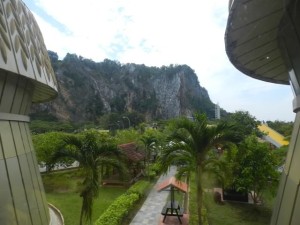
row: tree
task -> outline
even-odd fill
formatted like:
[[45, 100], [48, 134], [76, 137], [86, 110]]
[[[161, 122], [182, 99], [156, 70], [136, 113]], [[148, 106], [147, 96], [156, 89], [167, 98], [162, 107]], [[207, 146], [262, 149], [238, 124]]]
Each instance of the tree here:
[[279, 133], [286, 137], [290, 137], [292, 133], [293, 127], [293, 122], [287, 122], [276, 120], [274, 121], [267, 121], [268, 126], [275, 130]]
[[67, 165], [71, 164], [73, 162], [65, 158], [60, 158], [60, 160], [55, 162], [52, 161], [53, 154], [63, 147], [65, 144], [64, 140], [68, 134], [60, 132], [48, 132], [48, 133], [33, 135], [32, 137], [33, 143], [36, 153], [38, 162], [40, 165], [44, 165], [46, 166], [46, 170], [47, 172], [51, 171], [54, 167], [56, 163]]
[[225, 119], [228, 123], [232, 123], [233, 124], [235, 128], [235, 129], [231, 131], [233, 132], [232, 136], [235, 136], [235, 142], [238, 143], [242, 141], [248, 136], [254, 133], [258, 136], [260, 136], [263, 134], [259, 131], [258, 126], [260, 122], [256, 120], [257, 119], [248, 113], [250, 112], [244, 111], [235, 111], [237, 112], [231, 114], [227, 117]]
[[147, 167], [146, 165], [147, 170], [147, 174], [149, 179], [150, 179], [150, 160], [152, 153], [155, 149], [155, 144], [156, 146], [157, 139], [154, 134], [153, 132], [149, 132], [150, 130], [148, 132], [146, 131], [143, 135], [140, 140], [141, 140], [144, 146], [146, 155], [146, 159]]
[[239, 147], [239, 151], [236, 155], [236, 159], [235, 176], [233, 180], [233, 184], [237, 187], [237, 190], [249, 192], [255, 204], [259, 203], [262, 198], [263, 189], [264, 190], [273, 186], [278, 182], [279, 173], [277, 170], [278, 163], [277, 159], [267, 143], [260, 143], [255, 135], [251, 135], [244, 140]]
[[228, 137], [227, 132], [230, 127], [225, 123], [220, 123], [214, 126], [208, 124], [207, 118], [205, 114], [196, 114], [193, 122], [185, 117], [174, 121], [175, 123], [175, 132], [170, 137], [167, 147], [163, 150], [161, 158], [161, 163], [164, 170], [167, 170], [171, 164], [175, 164], [179, 165], [177, 174], [179, 177], [186, 173], [193, 172], [195, 171], [197, 194], [198, 225], [202, 225], [202, 218], [201, 214], [202, 208], [203, 193], [201, 179], [208, 151], [217, 145], [226, 141]]
[[[44, 120], [42, 117], [42, 120], [33, 120], [30, 125], [30, 129], [33, 134], [44, 133], [49, 132], [60, 131], [67, 132], [71, 132], [75, 129], [73, 124], [69, 122], [65, 122], [53, 121], [55, 119], [51, 116], [48, 116], [50, 117]], [[47, 120], [52, 117], [51, 121]]]
[[55, 161], [61, 158], [67, 157], [75, 160], [79, 162], [79, 167], [83, 174], [84, 179], [80, 185], [80, 197], [82, 197], [82, 205], [80, 217], [80, 225], [84, 224], [83, 223], [83, 219], [91, 223], [93, 201], [96, 196], [97, 198], [99, 191], [99, 183], [100, 165], [109, 165], [114, 167], [118, 169], [120, 173], [124, 173], [126, 170], [121, 162], [113, 157], [119, 153], [116, 145], [112, 139], [106, 134], [100, 133], [96, 131], [88, 131], [83, 133], [83, 135], [72, 135], [68, 136], [64, 139], [65, 143], [65, 146], [54, 154], [53, 159]]
[[118, 130], [115, 135], [115, 138], [117, 142], [117, 144], [121, 144], [133, 142], [138, 142], [140, 138], [140, 135], [137, 130], [133, 129], [125, 129], [123, 130]]

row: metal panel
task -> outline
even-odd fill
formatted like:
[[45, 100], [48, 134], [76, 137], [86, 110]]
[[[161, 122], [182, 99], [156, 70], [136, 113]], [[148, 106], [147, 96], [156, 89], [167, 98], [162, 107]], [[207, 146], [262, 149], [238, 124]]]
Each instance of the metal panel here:
[[[22, 173], [24, 184], [28, 202], [29, 207], [31, 212], [37, 211], [38, 207], [38, 206], [33, 185], [32, 181], [32, 177], [30, 171], [26, 155], [23, 155], [19, 156], [19, 162]], [[41, 220], [40, 216], [33, 215], [32, 217], [32, 221], [33, 225], [39, 225], [41, 224]]]
[[0, 96], [2, 96], [2, 91], [3, 93], [6, 77], [6, 73], [4, 71], [0, 70]]
[[8, 76], [6, 80], [6, 81], [2, 96], [1, 95], [0, 112], [5, 112], [9, 113], [12, 105], [13, 98], [15, 93], [17, 82], [17, 77], [15, 76]]
[[22, 100], [22, 104], [21, 104], [19, 113], [22, 114], [27, 115], [29, 112], [28, 108], [31, 106], [31, 102], [33, 89], [34, 88], [32, 84], [30, 83], [28, 83], [26, 87], [26, 92], [25, 90], [24, 95]]
[[41, 218], [42, 220], [41, 211], [44, 210], [43, 203], [43, 199], [41, 195], [40, 187], [38, 181], [37, 175], [35, 171], [35, 169], [33, 163], [32, 156], [31, 152], [27, 153], [26, 155], [29, 167], [29, 170], [31, 174], [33, 187], [34, 192], [38, 207], [35, 211], [34, 209], [32, 213], [37, 216], [40, 216], [40, 220]]
[[[276, 0], [258, 0], [244, 1], [234, 1], [231, 6], [226, 28], [225, 39], [226, 52], [233, 65], [242, 72], [254, 78], [275, 83], [289, 84], [288, 79], [287, 67], [285, 72], [272, 70], [273, 75], [262, 73], [260, 71], [256, 71], [257, 68], [262, 68], [269, 64], [269, 60], [262, 60], [265, 59], [272, 59], [277, 58], [279, 50], [280, 56], [279, 65], [286, 66], [285, 61], [281, 55], [280, 48], [276, 40], [278, 39], [278, 32], [280, 28], [280, 22], [285, 11], [285, 5], [282, 1]], [[263, 47], [268, 44], [273, 41], [275, 47], [271, 49]], [[243, 57], [239, 58], [242, 53]], [[271, 50], [275, 48], [276, 50]]]
[[21, 133], [22, 138], [24, 146], [26, 146], [27, 150], [24, 150], [28, 153], [26, 154], [29, 166], [30, 172], [32, 176], [32, 181], [34, 188], [40, 215], [43, 222], [42, 224], [49, 220], [49, 212], [42, 182], [41, 181], [40, 173], [38, 169], [37, 163], [34, 152], [31, 137], [29, 132], [29, 128], [27, 123], [20, 123]]
[[287, 179], [287, 177], [284, 171], [283, 172], [281, 176], [279, 187], [277, 191], [277, 195], [276, 199], [277, 205], [276, 203], [273, 209], [272, 217], [271, 221], [273, 221], [275, 225], [276, 224], [275, 221], [277, 221], [278, 217], [278, 214], [280, 210], [282, 200], [285, 187]]
[[[233, 3], [239, 5], [239, 10], [236, 10], [235, 17], [236, 18], [232, 24], [232, 28], [233, 30], [238, 29], [245, 26], [250, 23], [250, 24], [263, 18], [267, 15], [272, 15], [274, 12], [281, 11], [283, 6], [281, 2], [280, 1], [268, 0], [262, 0], [244, 1], [244, 2], [239, 0]], [[264, 9], [262, 10], [257, 10], [259, 9]]]
[[293, 210], [293, 208], [296, 196], [296, 192], [298, 188], [298, 183], [294, 183], [296, 182], [288, 177], [283, 195], [282, 201], [280, 206], [280, 210], [278, 214], [278, 219], [276, 224], [280, 225], [289, 224]]
[[[0, 43], [1, 50], [0, 59], [0, 66], [1, 68], [14, 73], [18, 73], [18, 70], [11, 42], [10, 36], [7, 25], [6, 21], [6, 18], [4, 13], [1, 13], [0, 15], [2, 23], [0, 23], [1, 31], [1, 39], [2, 41]], [[4, 12], [3, 0], [0, 3], [0, 8], [1, 12]]]
[[4, 155], [2, 146], [1, 137], [0, 135], [0, 160], [4, 159]]
[[1, 201], [0, 208], [0, 224], [3, 225], [17, 225], [17, 221], [14, 206], [13, 200], [12, 199], [10, 185], [7, 176], [7, 172], [5, 164], [5, 161], [0, 159], [0, 175], [1, 179], [0, 192], [0, 203]]
[[299, 134], [300, 128], [300, 114], [298, 113], [297, 112], [293, 128], [292, 135], [290, 142], [289, 149], [287, 153], [284, 169], [286, 174], [289, 174], [291, 163], [294, 153], [296, 146], [299, 146], [300, 142], [299, 138], [300, 136], [300, 132]]
[[5, 158], [15, 157], [16, 155], [16, 151], [14, 145], [13, 139], [12, 137], [10, 123], [6, 121], [0, 121], [0, 136], [1, 138], [4, 155], [4, 159]]
[[299, 211], [300, 207], [300, 188], [298, 184], [298, 189], [297, 193], [296, 204], [294, 206], [293, 210], [293, 214], [292, 218], [291, 223], [290, 225], [299, 225], [300, 219], [300, 215]]
[[21, 155], [25, 154], [25, 151], [21, 135], [20, 131], [19, 124], [18, 122], [10, 122], [12, 130], [14, 140], [16, 151], [18, 155]]
[[26, 195], [24, 190], [24, 186], [22, 181], [22, 177], [20, 173], [19, 163], [18, 162], [17, 157], [13, 157], [6, 160], [7, 164], [8, 177], [9, 177], [11, 190], [14, 201], [14, 206], [16, 211], [17, 219], [19, 224], [29, 225], [32, 223], [31, 222]]
[[56, 95], [57, 89], [57, 83], [44, 42], [41, 32], [32, 14], [24, 4], [19, 0], [9, 1], [0, 1], [0, 8], [1, 13], [0, 18], [1, 21], [0, 26], [1, 35], [0, 44], [0, 67], [9, 73], [9, 75], [18, 74], [21, 76], [36, 80], [35, 86], [42, 86], [49, 91], [45, 96], [38, 92], [39, 89], [35, 89], [34, 97], [33, 101], [45, 101], [51, 99]]
[[17, 90], [14, 97], [13, 102], [13, 104], [10, 112], [14, 114], [16, 114], [20, 113], [20, 107], [23, 100], [24, 93], [27, 82], [27, 80], [25, 78], [19, 77]]

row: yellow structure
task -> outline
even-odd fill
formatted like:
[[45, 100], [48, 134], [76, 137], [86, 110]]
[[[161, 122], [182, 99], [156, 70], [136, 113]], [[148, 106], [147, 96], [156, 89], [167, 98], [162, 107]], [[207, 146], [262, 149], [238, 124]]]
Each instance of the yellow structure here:
[[265, 133], [270, 139], [275, 141], [275, 146], [278, 147], [286, 145], [289, 145], [289, 143], [286, 139], [285, 141], [285, 137], [274, 130], [265, 124], [262, 124], [258, 126], [258, 128], [260, 131]]
[[38, 26], [32, 14], [21, 0], [6, 0], [0, 2], [0, 225], [48, 225], [50, 221], [49, 215], [49, 211], [40, 174], [38, 169], [37, 162], [33, 147], [29, 128], [28, 124], [30, 119], [28, 115], [32, 103], [46, 101], [55, 98], [57, 94], [57, 86], [56, 81], [42, 36]]
[[300, 225], [300, 219], [300, 132], [300, 29], [300, 1], [296, 0], [229, 0], [229, 13], [225, 36], [225, 44], [227, 55], [234, 66], [239, 70], [247, 75], [260, 80], [281, 84], [290, 84], [294, 92], [293, 109], [296, 115], [292, 136], [284, 169], [282, 175], [275, 205], [272, 216], [271, 225]]

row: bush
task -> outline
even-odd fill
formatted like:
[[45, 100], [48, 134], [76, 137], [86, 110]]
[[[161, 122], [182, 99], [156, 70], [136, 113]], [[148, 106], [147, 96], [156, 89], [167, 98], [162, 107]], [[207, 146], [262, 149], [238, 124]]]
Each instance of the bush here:
[[123, 219], [129, 212], [129, 211], [139, 199], [140, 198], [138, 194], [137, 193], [133, 193], [129, 194], [126, 193], [117, 198], [108, 208], [99, 218], [94, 224], [95, 225], [120, 225]]
[[133, 185], [127, 190], [127, 194], [130, 194], [135, 193], [139, 195], [141, 197], [145, 195], [145, 194], [148, 190], [150, 186], [150, 182], [143, 180], [141, 180], [137, 182]]
[[117, 198], [108, 208], [99, 218], [94, 224], [95, 225], [120, 225], [125, 217], [129, 214], [130, 211], [136, 204], [145, 194], [149, 189], [150, 185], [150, 182], [144, 180], [140, 180], [130, 187], [126, 192], [126, 193]]
[[157, 175], [160, 174], [162, 169], [160, 168], [162, 167], [160, 163], [154, 163], [150, 165], [150, 170], [155, 171]]

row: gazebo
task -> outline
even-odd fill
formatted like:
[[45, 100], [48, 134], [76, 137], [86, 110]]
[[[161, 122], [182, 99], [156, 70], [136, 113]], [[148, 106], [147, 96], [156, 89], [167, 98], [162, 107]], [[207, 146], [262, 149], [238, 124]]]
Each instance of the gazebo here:
[[[184, 215], [184, 211], [183, 207], [179, 204], [179, 202], [175, 200], [175, 191], [179, 191], [185, 193], [185, 195], [188, 191], [188, 185], [185, 183], [176, 179], [175, 177], [171, 177], [171, 178], [165, 180], [157, 186], [157, 191], [170, 191], [170, 201], [169, 201], [164, 205], [162, 210], [161, 213], [163, 216], [163, 218], [162, 222], [165, 223], [167, 218], [168, 217], [177, 217], [178, 220], [180, 224], [182, 224], [182, 220], [181, 219]], [[172, 224], [175, 224], [174, 221], [172, 221]], [[166, 224], [170, 224], [168, 223], [166, 223]]]

